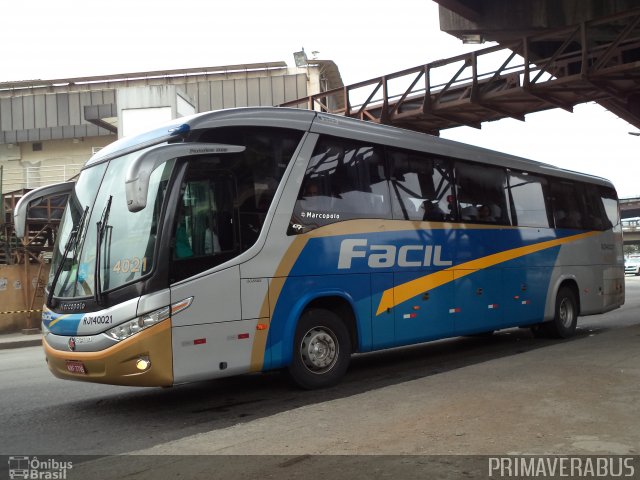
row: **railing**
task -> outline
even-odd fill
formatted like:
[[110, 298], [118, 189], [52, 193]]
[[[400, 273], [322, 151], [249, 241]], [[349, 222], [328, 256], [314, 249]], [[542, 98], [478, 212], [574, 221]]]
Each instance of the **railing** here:
[[622, 226], [623, 232], [640, 232], [640, 219], [634, 218], [636, 219], [628, 219], [622, 220]]
[[[394, 124], [427, 131], [463, 125], [479, 127], [482, 121], [508, 117], [523, 120], [526, 113], [557, 107], [569, 110], [578, 103], [616, 98], [623, 99], [632, 91], [637, 92], [640, 69], [637, 61], [640, 54], [640, 8], [622, 14], [520, 39], [508, 44], [498, 45], [405, 70], [281, 104], [282, 107], [304, 106], [309, 109], [339, 114], [379, 123]], [[606, 41], [601, 40], [602, 31], [611, 32]]]
[[31, 189], [47, 185], [63, 182], [68, 180], [79, 173], [84, 164], [63, 164], [61, 165], [47, 165], [36, 167], [17, 167], [5, 166], [4, 170], [2, 190], [4, 193], [26, 188]]

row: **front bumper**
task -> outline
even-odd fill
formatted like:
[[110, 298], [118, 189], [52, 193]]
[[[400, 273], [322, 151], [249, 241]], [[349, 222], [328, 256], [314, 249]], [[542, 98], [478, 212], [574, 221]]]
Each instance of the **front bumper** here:
[[[173, 373], [171, 327], [171, 319], [167, 319], [132, 336], [110, 347], [100, 351], [92, 352], [61, 351], [50, 346], [45, 335], [43, 342], [47, 364], [54, 376], [64, 379], [108, 384], [132, 386], [169, 386], [173, 384]], [[81, 362], [86, 373], [72, 373], [67, 366], [69, 362]], [[148, 369], [141, 371], [136, 365], [141, 358], [148, 358], [151, 363]]]

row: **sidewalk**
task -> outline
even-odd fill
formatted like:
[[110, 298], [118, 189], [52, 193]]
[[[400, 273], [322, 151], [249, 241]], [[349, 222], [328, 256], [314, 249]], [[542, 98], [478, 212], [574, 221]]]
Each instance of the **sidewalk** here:
[[17, 333], [0, 334], [0, 350], [36, 346], [40, 346], [42, 343], [42, 336], [40, 332], [33, 334], [24, 334], [20, 332], [16, 332]]

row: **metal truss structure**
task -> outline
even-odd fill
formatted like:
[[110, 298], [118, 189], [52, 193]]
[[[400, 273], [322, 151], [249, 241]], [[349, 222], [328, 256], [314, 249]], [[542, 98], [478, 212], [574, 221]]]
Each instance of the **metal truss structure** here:
[[524, 119], [525, 114], [559, 107], [571, 112], [576, 104], [595, 101], [640, 129], [640, 7], [614, 16], [594, 20], [569, 27], [524, 37], [518, 40], [441, 60], [285, 103], [279, 106], [302, 107], [435, 134], [444, 129], [465, 125], [480, 128], [481, 123], [506, 118]]

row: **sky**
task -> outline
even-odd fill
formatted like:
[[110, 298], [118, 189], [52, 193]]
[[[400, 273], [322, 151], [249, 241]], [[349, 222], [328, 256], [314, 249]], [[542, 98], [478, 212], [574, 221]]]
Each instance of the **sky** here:
[[[7, 2], [3, 7], [3, 25], [0, 31], [0, 43], [3, 47], [0, 81], [64, 78], [249, 63], [284, 61], [293, 66], [293, 52], [304, 48], [307, 53], [318, 51], [317, 58], [334, 60], [346, 85], [488, 46], [470, 46], [439, 30], [438, 7], [432, 0], [361, 1], [327, 0], [320, 2], [302, 2], [294, 0], [171, 0], [113, 0], [106, 2], [91, 0], [23, 0]], [[483, 124], [481, 130], [463, 127], [441, 131], [442, 137], [500, 151], [607, 178], [613, 181], [621, 198], [640, 196], [640, 138], [627, 133], [638, 129], [593, 103], [576, 106], [573, 114], [559, 109], [527, 115], [525, 122], [509, 119]]]

